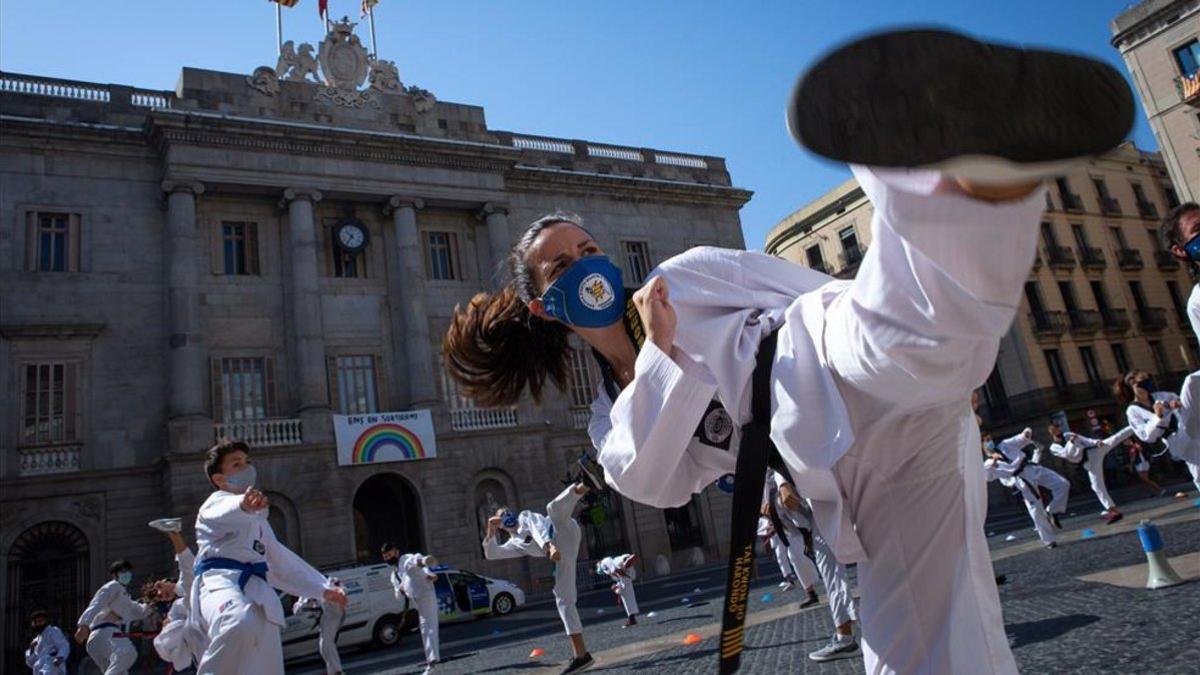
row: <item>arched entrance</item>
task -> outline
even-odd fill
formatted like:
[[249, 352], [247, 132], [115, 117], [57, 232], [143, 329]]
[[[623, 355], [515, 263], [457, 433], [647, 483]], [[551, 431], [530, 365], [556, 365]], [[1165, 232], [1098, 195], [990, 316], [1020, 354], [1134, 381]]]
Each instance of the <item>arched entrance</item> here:
[[379, 547], [386, 541], [396, 542], [402, 552], [422, 550], [423, 546], [419, 501], [414, 490], [406, 480], [396, 474], [382, 473], [371, 477], [358, 488], [353, 501], [356, 549], [356, 558], [359, 563], [379, 562]]
[[29, 642], [27, 616], [35, 609], [44, 609], [50, 614], [51, 620], [70, 634], [77, 619], [89, 600], [92, 589], [89, 577], [89, 546], [85, 535], [73, 525], [58, 521], [48, 521], [33, 526], [21, 533], [12, 544], [7, 557], [7, 597], [4, 672], [21, 672], [24, 668], [23, 649]]

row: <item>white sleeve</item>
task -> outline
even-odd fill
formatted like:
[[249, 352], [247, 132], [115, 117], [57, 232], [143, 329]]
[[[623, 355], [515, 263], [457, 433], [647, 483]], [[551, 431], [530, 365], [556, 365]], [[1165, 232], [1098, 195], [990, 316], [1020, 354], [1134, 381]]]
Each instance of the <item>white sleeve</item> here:
[[1018, 433], [1017, 435], [1004, 439], [997, 444], [997, 450], [1006, 457], [1009, 461], [1016, 462], [1023, 458], [1024, 454], [1022, 450], [1029, 442], [1022, 433]]
[[152, 605], [135, 602], [123, 587], [118, 587], [116, 592], [111, 595], [109, 603], [109, 609], [117, 614], [125, 621], [130, 621], [143, 618], [150, 615], [153, 611]]
[[397, 567], [392, 570], [389, 574], [389, 579], [392, 585], [394, 591], [394, 595], [397, 600], [402, 602], [407, 598], [402, 589], [402, 582], [399, 575], [399, 568]]
[[190, 548], [186, 548], [180, 552], [176, 556], [179, 572], [179, 579], [178, 583], [182, 588], [181, 597], [187, 598], [189, 596], [192, 583], [194, 578], [195, 556], [193, 552]]
[[322, 598], [325, 590], [334, 588], [328, 579], [296, 554], [279, 542], [269, 526], [264, 526], [265, 557], [268, 565], [268, 581], [273, 587], [298, 597]]
[[260, 516], [254, 513], [241, 509], [243, 494], [227, 493], [222, 491], [211, 497], [204, 503], [199, 514], [198, 519], [210, 525], [217, 525], [222, 528], [234, 529], [244, 527]]
[[56, 626], [48, 626], [42, 634], [50, 633], [49, 641], [51, 646], [49, 652], [53, 658], [65, 660], [70, 656], [70, 645], [63, 631]]
[[1132, 404], [1127, 409], [1127, 420], [1137, 438], [1143, 442], [1150, 443], [1157, 442], [1166, 430], [1170, 417], [1160, 417], [1151, 412]]
[[703, 369], [691, 363], [686, 370], [665, 354], [653, 342], [647, 341], [636, 358], [634, 379], [621, 393], [606, 412], [603, 405], [593, 406], [593, 421], [589, 429], [608, 483], [623, 495], [635, 501], [660, 508], [684, 505], [713, 478], [700, 468], [686, 451], [695, 430], [716, 391], [716, 383], [703, 376]]
[[[1070, 455], [1068, 448], [1058, 443], [1050, 443], [1049, 448], [1052, 455], [1065, 459], [1069, 457]], [[1072, 441], [1068, 441], [1067, 444], [1070, 445]]]
[[1194, 286], [1187, 302], [1187, 311], [1193, 331], [1197, 340], [1200, 340], [1200, 283]]
[[167, 623], [153, 639], [153, 645], [157, 653], [162, 660], [170, 662], [176, 669], [182, 665], [185, 669], [193, 658], [188, 649], [185, 637], [188, 626], [186, 621], [175, 620]]
[[492, 560], [512, 559], [522, 557], [526, 555], [524, 551], [515, 545], [515, 539], [511, 537], [502, 544], [497, 543], [497, 537], [493, 535], [486, 538], [482, 541], [485, 559]]
[[98, 617], [100, 613], [107, 610], [111, 601], [111, 597], [118, 588], [114, 585], [110, 585], [106, 583], [96, 593], [77, 621], [77, 625], [82, 626], [91, 626], [92, 622]]
[[941, 176], [931, 171], [853, 168], [859, 183], [875, 207], [872, 242], [850, 287], [830, 303], [825, 316], [825, 350], [830, 364], [845, 385], [891, 406], [909, 410], [960, 402], [985, 381], [993, 367], [1000, 339], [1012, 324], [1034, 255], [1040, 218], [1045, 206], [1041, 188], [1019, 200], [992, 204], [959, 194], [939, 193]]

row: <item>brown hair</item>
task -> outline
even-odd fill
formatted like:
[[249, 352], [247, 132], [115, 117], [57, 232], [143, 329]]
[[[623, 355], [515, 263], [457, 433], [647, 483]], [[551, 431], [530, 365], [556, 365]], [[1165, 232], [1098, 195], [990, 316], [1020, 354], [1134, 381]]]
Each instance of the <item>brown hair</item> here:
[[527, 304], [542, 294], [524, 257], [543, 230], [562, 223], [573, 225], [587, 232], [576, 215], [555, 211], [538, 219], [529, 226], [511, 250], [507, 261], [510, 277], [506, 285], [497, 292], [476, 294], [465, 306], [456, 306], [441, 347], [447, 372], [459, 386], [462, 394], [485, 406], [502, 406], [516, 403], [526, 387], [537, 402], [549, 379], [561, 390], [566, 388], [569, 329], [560, 323], [539, 318], [529, 311]]
[[1116, 379], [1112, 387], [1114, 395], [1120, 404], [1128, 406], [1136, 400], [1136, 395], [1134, 391], [1134, 382], [1138, 380], [1140, 375], [1147, 374], [1145, 371], [1137, 370], [1133, 370], [1127, 372]]
[[[1181, 247], [1188, 242], [1183, 240], [1181, 222], [1184, 215], [1191, 212], [1200, 210], [1200, 205], [1195, 202], [1185, 202], [1174, 207], [1167, 213], [1159, 227], [1159, 235], [1162, 246], [1168, 251], [1175, 246]], [[1190, 274], [1195, 278], [1200, 279], [1200, 266], [1188, 259], [1185, 263]]]
[[207, 476], [212, 484], [214, 474], [222, 473], [222, 464], [225, 457], [236, 451], [241, 451], [249, 455], [250, 447], [244, 441], [237, 441], [224, 437], [207, 451], [204, 468]]

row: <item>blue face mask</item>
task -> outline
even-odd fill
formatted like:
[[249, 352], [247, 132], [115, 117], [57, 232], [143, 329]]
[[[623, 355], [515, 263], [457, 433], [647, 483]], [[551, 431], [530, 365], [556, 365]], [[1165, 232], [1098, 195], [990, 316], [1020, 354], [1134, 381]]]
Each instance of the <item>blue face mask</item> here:
[[518, 525], [518, 519], [517, 515], [510, 511], [505, 511], [501, 516], [501, 526], [507, 529], [516, 529]]
[[122, 585], [127, 586], [132, 582], [133, 578], [132, 572], [124, 571], [118, 573], [117, 577], [117, 581]]
[[988, 440], [985, 444], [985, 448], [990, 451], [994, 450], [995, 448], [995, 444], [993, 440]]
[[1184, 244], [1183, 248], [1189, 260], [1193, 261], [1200, 262], [1200, 235], [1197, 235]]
[[565, 324], [576, 327], [599, 328], [611, 325], [619, 320], [625, 309], [625, 300], [620, 271], [606, 256], [596, 255], [578, 259], [547, 289], [541, 298], [545, 306], [546, 313]]
[[253, 464], [248, 464], [240, 471], [236, 473], [228, 475], [226, 478], [227, 485], [236, 493], [244, 493], [246, 490], [254, 485], [257, 479], [256, 470]]

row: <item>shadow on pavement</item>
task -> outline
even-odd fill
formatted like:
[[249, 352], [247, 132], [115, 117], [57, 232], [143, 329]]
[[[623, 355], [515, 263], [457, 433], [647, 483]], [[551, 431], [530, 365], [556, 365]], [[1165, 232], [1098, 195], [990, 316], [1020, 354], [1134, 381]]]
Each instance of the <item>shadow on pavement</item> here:
[[1102, 620], [1096, 615], [1071, 614], [1065, 616], [1007, 625], [1006, 629], [1012, 643], [1011, 648], [1016, 649], [1029, 645], [1055, 639], [1071, 631]]
[[[544, 669], [552, 665], [544, 662], [518, 662], [520, 663], [504, 664], [477, 671], [481, 673], [515, 670]], [[560, 664], [565, 668], [566, 662]]]

